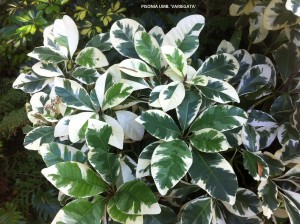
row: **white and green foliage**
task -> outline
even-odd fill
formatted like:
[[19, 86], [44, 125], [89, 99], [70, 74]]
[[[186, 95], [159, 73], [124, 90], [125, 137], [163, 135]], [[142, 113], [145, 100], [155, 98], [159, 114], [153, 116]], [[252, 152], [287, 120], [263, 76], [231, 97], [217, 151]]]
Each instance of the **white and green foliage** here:
[[[273, 52], [274, 60], [260, 54], [251, 54], [245, 49], [237, 49], [228, 41], [222, 41], [214, 55], [208, 56], [200, 66], [196, 67], [194, 55], [199, 45], [199, 35], [204, 26], [204, 18], [200, 15], [191, 15], [179, 21], [176, 27], [165, 33], [157, 26], [147, 31], [136, 20], [122, 19], [113, 24], [109, 33], [97, 35], [89, 41], [84, 49], [77, 50], [78, 33], [75, 23], [66, 15], [44, 31], [44, 46], [35, 48], [28, 56], [38, 60], [29, 74], [21, 73], [12, 86], [32, 95], [28, 107], [28, 117], [33, 124], [32, 130], [25, 136], [24, 143], [26, 149], [39, 151], [47, 167], [41, 173], [66, 197], [70, 197], [58, 213], [52, 223], [173, 223], [257, 223], [268, 218], [277, 219], [276, 209], [284, 210], [291, 223], [296, 223], [299, 210], [300, 169], [299, 136], [300, 129], [299, 76], [299, 46], [289, 29], [289, 41]], [[264, 1], [234, 1], [229, 11], [233, 15], [250, 15], [250, 39], [254, 44], [263, 41], [269, 30], [279, 29], [284, 25], [292, 26], [298, 21], [299, 3], [292, 1], [286, 1], [287, 11], [281, 19], [276, 14], [283, 10], [281, 0], [273, 0], [266, 6]], [[112, 49], [123, 57], [117, 64], [111, 64], [107, 53]], [[243, 181], [245, 176], [255, 182], [249, 186]], [[263, 107], [258, 107], [269, 99], [274, 100]], [[277, 93], [278, 83], [283, 87]], [[285, 17], [292, 14], [292, 18]]]

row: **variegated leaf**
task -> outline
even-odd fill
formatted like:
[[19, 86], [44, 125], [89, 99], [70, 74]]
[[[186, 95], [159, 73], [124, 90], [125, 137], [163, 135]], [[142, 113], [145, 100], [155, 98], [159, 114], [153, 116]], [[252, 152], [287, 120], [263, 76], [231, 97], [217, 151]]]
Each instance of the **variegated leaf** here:
[[185, 54], [186, 58], [189, 58], [197, 49], [199, 45], [199, 41], [198, 37], [200, 33], [204, 26], [205, 20], [203, 16], [199, 15], [191, 15], [184, 18], [178, 22], [178, 24], [165, 35], [162, 45], [169, 45], [178, 48]]
[[135, 120], [138, 116], [135, 114], [129, 111], [116, 111], [117, 120], [118, 120], [124, 131], [125, 137], [127, 137], [133, 140], [138, 141], [142, 140], [142, 139], [144, 135], [144, 127]]
[[41, 127], [37, 127], [32, 130], [25, 136], [23, 144], [26, 149], [33, 150], [39, 150], [40, 146], [45, 143], [50, 143], [54, 141], [54, 127], [48, 126], [39, 126]]
[[100, 50], [101, 51], [107, 51], [111, 49], [112, 47], [111, 40], [110, 42], [110, 37], [109, 33], [102, 33], [98, 34], [91, 39], [90, 39], [86, 45], [86, 47], [94, 47]]
[[136, 77], [125, 74], [127, 73], [122, 72], [119, 74], [121, 74], [119, 82], [122, 83], [129, 85], [133, 88], [133, 91], [145, 89], [150, 88], [149, 84], [143, 79], [145, 78]]
[[159, 94], [159, 100], [160, 104], [162, 107], [163, 111], [165, 111], [166, 112], [175, 108], [181, 104], [185, 96], [185, 89], [183, 83], [176, 81], [178, 82], [172, 82], [162, 88]]
[[260, 182], [260, 183], [258, 186], [258, 196], [261, 198], [262, 202], [262, 210], [265, 217], [270, 218], [274, 211], [279, 207], [279, 203], [277, 199], [278, 191], [276, 184], [271, 180], [270, 179], [266, 179], [266, 180]]
[[119, 209], [117, 208], [115, 200], [115, 197], [112, 197], [109, 201], [107, 205], [107, 210], [108, 214], [112, 220], [116, 221], [114, 222], [129, 224], [139, 224], [143, 223], [143, 216], [139, 215], [133, 215], [127, 214], [123, 212]]
[[253, 153], [249, 151], [244, 150], [243, 153], [243, 165], [244, 167], [255, 180], [260, 181], [265, 181], [269, 176], [269, 168], [265, 161], [259, 156], [259, 153]]
[[138, 58], [138, 56], [135, 50], [134, 43], [134, 36], [137, 31], [144, 31], [144, 29], [139, 23], [134, 20], [125, 18], [117, 21], [111, 26], [110, 32], [110, 36], [111, 42], [114, 48], [121, 54], [126, 57], [137, 58]]
[[264, 64], [260, 64], [262, 65], [257, 65], [253, 66], [244, 74], [240, 83], [237, 90], [239, 95], [242, 95], [255, 92], [266, 85], [267, 85], [270, 80], [271, 76], [271, 69], [268, 65]]
[[147, 77], [151, 77], [155, 76], [155, 73], [146, 63], [139, 59], [124, 59], [118, 66], [118, 68], [125, 73], [131, 76], [136, 77], [143, 78]]
[[68, 60], [68, 58], [60, 52], [51, 48], [44, 46], [40, 47], [38, 47], [34, 48], [34, 50], [28, 54], [28, 56], [44, 62], [57, 64], [57, 63]]
[[224, 40], [222, 40], [219, 45], [216, 52], [218, 54], [226, 53], [231, 54], [235, 51], [236, 51], [236, 50], [232, 43], [228, 41]]
[[55, 164], [60, 162], [71, 161], [75, 161], [77, 162], [84, 163], [87, 159], [84, 153], [74, 147], [54, 142], [47, 144], [43, 144], [40, 148], [40, 153], [44, 161], [47, 166], [51, 166]]
[[83, 112], [72, 116], [69, 122], [68, 127], [68, 132], [70, 141], [74, 143], [79, 141], [85, 138], [85, 134], [88, 122], [89, 119], [98, 117], [98, 115], [96, 113], [92, 112]]
[[202, 99], [201, 94], [197, 93], [199, 92], [195, 90], [190, 89], [192, 90], [186, 90], [185, 92], [185, 96], [181, 103], [176, 109], [177, 117], [181, 126], [182, 130], [186, 130], [189, 127], [196, 117], [199, 111], [202, 101]]
[[293, 12], [286, 9], [285, 4], [286, 4], [285, 0], [272, 0], [267, 7], [264, 13], [264, 15], [263, 19], [264, 27], [269, 30], [278, 30], [284, 28], [284, 27], [293, 25], [299, 23], [300, 19], [300, 18], [296, 16]]
[[175, 47], [167, 45], [163, 46], [162, 45], [161, 50], [163, 55], [168, 64], [174, 72], [176, 72], [179, 76], [183, 77], [186, 75], [187, 71], [187, 61], [186, 57], [183, 52], [179, 49]]
[[258, 133], [254, 127], [248, 124], [245, 124], [242, 129], [241, 138], [242, 136], [242, 142], [244, 146], [248, 151], [255, 152], [260, 150], [260, 137]]
[[155, 214], [159, 214], [161, 211], [160, 207], [154, 195], [148, 186], [143, 182], [139, 180], [135, 180], [133, 181], [127, 182], [120, 186], [115, 194], [114, 199], [117, 208], [124, 213], [134, 215]]
[[300, 216], [300, 194], [289, 190], [284, 190], [285, 195], [281, 194], [285, 203], [285, 207], [287, 212], [290, 219], [290, 223], [293, 224], [295, 224], [299, 222]]
[[300, 24], [298, 24], [291, 26], [287, 27], [286, 26], [284, 30], [286, 35], [290, 42], [293, 42], [298, 48], [300, 45]]
[[211, 223], [212, 219], [213, 209], [213, 203], [211, 198], [207, 197], [202, 197], [204, 198], [197, 198], [193, 200], [188, 202], [181, 207], [180, 214], [180, 222], [181, 224], [194, 223]]
[[98, 100], [100, 107], [102, 107], [105, 93], [109, 87], [110, 88], [112, 86], [114, 81], [112, 76], [111, 74], [115, 72], [119, 72], [119, 69], [118, 71], [117, 66], [110, 66], [112, 67], [108, 68], [106, 72], [97, 79], [95, 86], [95, 90]]
[[133, 92], [133, 88], [129, 85], [124, 83], [115, 83], [105, 92], [104, 99], [102, 105], [102, 110], [105, 110], [113, 107], [118, 105], [122, 102]]
[[105, 55], [98, 49], [93, 47], [87, 47], [85, 48], [79, 52], [75, 60], [78, 65], [83, 66], [89, 68], [100, 68], [109, 65]]
[[155, 38], [159, 45], [160, 47], [162, 44], [163, 40], [165, 36], [164, 32], [162, 28], [158, 26], [153, 27], [149, 32], [148, 32], [151, 36]]
[[112, 129], [107, 123], [93, 119], [89, 119], [88, 126], [85, 134], [86, 140], [87, 145], [90, 150], [88, 153], [88, 159], [90, 163], [98, 173], [99, 173], [103, 180], [112, 185], [115, 183], [118, 174], [120, 169], [119, 156], [109, 152], [109, 147], [108, 145], [109, 139], [112, 133]]
[[99, 224], [99, 221], [102, 220], [103, 216], [105, 213], [105, 206], [106, 200], [103, 196], [98, 195], [94, 197], [92, 201], [86, 198], [75, 199], [75, 200], [70, 202], [61, 209], [57, 214], [52, 222], [52, 224], [60, 223], [61, 224], [75, 224], [79, 222], [84, 223], [95, 224]]
[[231, 54], [236, 58], [239, 64], [239, 69], [237, 73], [230, 81], [231, 84], [235, 84], [239, 82], [241, 78], [244, 74], [252, 65], [253, 60], [249, 52], [245, 50], [241, 49], [236, 51]]
[[179, 137], [180, 135], [180, 131], [176, 124], [172, 118], [171, 116], [160, 110], [149, 110], [140, 115], [137, 119], [136, 117], [136, 121], [143, 125], [148, 132], [155, 137], [166, 141], [170, 141], [175, 139]]
[[204, 75], [210, 77], [226, 81], [230, 79], [237, 74], [237, 73], [239, 69], [239, 63], [235, 57], [230, 54], [226, 53], [222, 53], [214, 55], [213, 55], [206, 59], [204, 62], [197, 71], [195, 75], [196, 76]]
[[250, 15], [249, 22], [250, 26], [249, 27], [249, 37], [253, 44], [256, 44], [262, 42], [267, 36], [269, 31], [264, 27], [263, 22], [263, 17], [264, 11], [266, 7], [263, 5], [256, 5]]
[[259, 155], [266, 163], [268, 165], [269, 169], [270, 176], [278, 176], [282, 174], [284, 172], [285, 168], [282, 162], [273, 155], [272, 153], [266, 151], [262, 154], [259, 154]]
[[290, 140], [283, 146], [283, 148], [277, 151], [275, 155], [277, 158], [281, 158], [280, 159], [283, 163], [285, 165], [289, 163], [298, 163], [300, 158], [300, 141], [296, 141]]
[[97, 70], [93, 68], [89, 68], [81, 66], [82, 67], [78, 67], [73, 71], [72, 76], [76, 79], [82, 83], [87, 84], [85, 85], [90, 85], [95, 83], [100, 75], [97, 71]]
[[151, 174], [153, 177], [156, 186], [161, 195], [164, 195], [182, 179], [187, 173], [189, 169], [192, 164], [192, 154], [190, 150], [184, 141], [180, 140], [173, 140], [173, 141], [161, 143], [160, 145], [156, 147], [153, 153], [151, 160]]
[[228, 143], [225, 135], [218, 131], [214, 129], [210, 128], [205, 128], [194, 132], [192, 136], [189, 139], [192, 145], [197, 149], [203, 152], [209, 153], [213, 153], [223, 151], [225, 151], [230, 147]]
[[51, 166], [47, 168], [42, 169], [42, 173], [47, 179], [49, 181], [57, 188], [66, 195], [79, 198], [83, 198], [97, 195], [100, 193], [104, 192], [107, 187], [104, 181], [97, 176], [95, 172], [86, 165], [77, 162], [73, 162], [67, 161], [69, 162], [61, 162]]
[[250, 1], [244, 0], [240, 0], [242, 1], [235, 1], [230, 5], [229, 12], [231, 16], [239, 16], [244, 14], [249, 15], [252, 11], [258, 0]]
[[63, 72], [59, 69], [59, 67], [53, 64], [49, 63], [38, 62], [32, 66], [32, 70], [37, 74], [41, 76], [48, 77], [48, 78], [52, 78], [58, 76], [63, 76]]
[[55, 77], [54, 82], [54, 90], [56, 95], [61, 98], [62, 102], [63, 103], [69, 107], [80, 110], [89, 111], [94, 111], [94, 108], [89, 96], [87, 92], [81, 85], [76, 82], [72, 80], [61, 78]]
[[219, 106], [214, 106], [210, 107], [202, 112], [199, 116], [194, 122], [191, 126], [190, 131], [196, 131], [200, 130], [204, 128], [212, 128], [219, 131], [224, 132], [222, 131], [231, 130], [240, 127], [246, 123], [248, 117], [246, 112], [241, 109], [237, 107], [226, 105], [217, 105]]
[[300, 4], [299, 0], [287, 0], [285, 5], [286, 9], [287, 9], [293, 12], [296, 16], [300, 17]]
[[295, 110], [293, 114], [293, 121], [295, 126], [300, 133], [300, 101], [296, 101], [295, 106]]
[[163, 58], [161, 53], [159, 44], [155, 38], [146, 32], [144, 31], [140, 31], [135, 33], [134, 40], [135, 49], [140, 58], [147, 62], [149, 64], [157, 69], [161, 69], [162, 65], [162, 62]]
[[117, 179], [116, 186], [119, 187], [123, 184], [130, 181], [136, 180], [135, 174], [136, 172], [136, 167], [137, 165], [133, 159], [128, 156], [124, 156], [124, 157], [120, 159], [120, 172]]
[[258, 110], [251, 110], [249, 111], [248, 112], [248, 119], [247, 123], [254, 127], [264, 127], [271, 128], [276, 127], [278, 126], [276, 121], [272, 116], [265, 112]]
[[66, 116], [60, 119], [57, 123], [54, 130], [54, 137], [61, 137], [68, 136], [69, 134], [69, 123], [71, 119], [74, 115], [68, 115], [70, 116]]
[[106, 123], [108, 123], [112, 128], [112, 134], [109, 139], [109, 144], [120, 149], [123, 149], [124, 136], [124, 132], [122, 127], [119, 122], [115, 119], [107, 115], [103, 115], [103, 117]]
[[261, 212], [260, 203], [258, 199], [258, 196], [251, 191], [245, 188], [238, 188], [236, 197], [236, 201], [234, 205], [230, 205], [230, 204], [226, 202], [222, 202], [226, 209], [232, 213], [238, 216], [245, 217], [251, 217]]
[[153, 107], [160, 108], [162, 107], [160, 102], [159, 99], [160, 92], [161, 92], [163, 88], [165, 88], [166, 85], [159, 85], [152, 89], [152, 90], [149, 97], [149, 106]]
[[21, 73], [14, 82], [12, 86], [13, 86], [14, 89], [19, 89], [27, 93], [35, 93], [42, 90], [44, 87], [53, 81], [53, 78], [51, 78], [40, 76], [34, 73], [24, 74], [26, 73]]
[[240, 101], [239, 97], [236, 91], [233, 86], [232, 86], [226, 82], [219, 79], [214, 78], [210, 77], [207, 77], [208, 81], [207, 85], [199, 87], [199, 88], [203, 95], [209, 99], [219, 103], [224, 104], [231, 102], [235, 102], [239, 103]]
[[189, 171], [189, 175], [190, 174], [193, 181], [203, 189], [210, 195], [215, 198], [219, 200], [225, 201], [232, 205], [234, 204], [236, 199], [235, 197], [238, 187], [237, 178], [229, 162], [225, 159], [218, 153], [204, 153], [193, 149], [193, 163]]
[[160, 143], [159, 142], [155, 142], [146, 146], [140, 154], [138, 160], [136, 171], [136, 176], [137, 178], [141, 178], [145, 176], [150, 176], [151, 174], [150, 172], [151, 168], [151, 161], [152, 155], [155, 149]]

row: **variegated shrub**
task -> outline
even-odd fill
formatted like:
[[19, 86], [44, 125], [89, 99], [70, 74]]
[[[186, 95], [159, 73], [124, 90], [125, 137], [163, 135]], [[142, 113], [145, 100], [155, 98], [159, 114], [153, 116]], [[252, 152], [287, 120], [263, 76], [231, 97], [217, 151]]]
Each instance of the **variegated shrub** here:
[[[89, 41], [84, 49], [77, 51], [78, 33], [75, 23], [66, 15], [44, 30], [44, 46], [36, 48], [28, 55], [38, 60], [29, 74], [20, 74], [12, 86], [31, 94], [31, 99], [27, 106], [28, 117], [33, 124], [32, 130], [25, 136], [24, 147], [30, 150], [38, 150], [47, 166], [41, 173], [59, 190], [59, 199], [64, 206], [58, 213], [52, 223], [158, 223], [218, 223], [261, 223], [270, 218], [275, 222], [289, 218], [291, 223], [296, 223], [300, 215], [300, 161], [299, 137], [300, 125], [299, 80], [299, 49], [284, 46], [275, 53], [276, 62], [282, 58], [286, 61], [284, 69], [278, 65], [278, 70], [269, 57], [234, 48], [229, 42], [223, 41], [214, 55], [210, 56], [203, 62], [192, 57], [199, 47], [199, 35], [205, 24], [205, 18], [200, 15], [191, 15], [179, 21], [176, 27], [166, 33], [157, 25], [147, 32], [142, 25], [131, 19], [122, 19], [113, 24], [109, 33], [99, 34]], [[284, 59], [280, 51], [292, 51], [298, 66], [295, 75], [289, 59]], [[119, 52], [121, 60], [112, 65], [108, 56], [111, 51]], [[270, 107], [261, 107], [270, 98], [275, 99]], [[284, 88], [276, 88], [278, 79]], [[290, 75], [299, 82], [290, 82]], [[286, 90], [285, 83], [294, 84]], [[239, 8], [234, 5], [232, 10], [239, 12]]]

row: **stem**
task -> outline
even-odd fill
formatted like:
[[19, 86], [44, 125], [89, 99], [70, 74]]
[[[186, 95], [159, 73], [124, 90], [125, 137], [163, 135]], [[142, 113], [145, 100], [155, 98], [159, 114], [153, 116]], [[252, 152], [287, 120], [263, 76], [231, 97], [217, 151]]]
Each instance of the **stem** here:
[[253, 109], [257, 106], [261, 104], [267, 100], [273, 98], [274, 96], [274, 94], [270, 94], [272, 95], [269, 95], [262, 99], [252, 105], [249, 109]]

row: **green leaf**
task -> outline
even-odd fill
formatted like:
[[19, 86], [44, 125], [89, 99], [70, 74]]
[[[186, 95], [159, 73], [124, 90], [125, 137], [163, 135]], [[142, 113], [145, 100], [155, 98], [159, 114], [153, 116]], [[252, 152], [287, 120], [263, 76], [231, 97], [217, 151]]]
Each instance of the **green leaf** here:
[[162, 63], [163, 58], [160, 49], [159, 45], [155, 38], [151, 36], [151, 35], [144, 31], [140, 31], [135, 33], [134, 40], [135, 49], [140, 58], [147, 62], [149, 64], [157, 69], [161, 69], [162, 65], [161, 63]]
[[175, 108], [181, 104], [185, 96], [185, 89], [183, 83], [176, 81], [177, 82], [172, 82], [167, 85], [163, 86], [159, 94], [159, 100], [160, 104], [162, 107], [163, 111], [165, 111], [166, 112]]
[[126, 19], [117, 20], [111, 27], [110, 32], [110, 36], [111, 42], [114, 48], [121, 54], [126, 57], [137, 58], [138, 58], [138, 56], [135, 50], [134, 43], [134, 36], [137, 31], [144, 31], [144, 28], [137, 22], [131, 19], [124, 18]]
[[216, 152], [225, 151], [229, 148], [229, 144], [228, 143], [225, 135], [218, 131], [214, 129], [209, 128], [205, 128], [195, 132], [193, 134], [189, 139], [192, 145], [197, 149], [203, 152], [209, 152], [213, 153]]
[[186, 89], [184, 98], [181, 103], [176, 109], [177, 117], [181, 126], [182, 130], [186, 130], [191, 124], [197, 115], [199, 111], [202, 102], [202, 98], [198, 91], [191, 89], [192, 90], [187, 90]]
[[121, 110], [116, 112], [117, 119], [124, 131], [125, 136], [135, 141], [139, 141], [143, 139], [144, 135], [144, 127], [135, 120], [138, 116], [134, 113], [133, 113], [129, 111]]
[[90, 163], [94, 168], [100, 175], [103, 180], [110, 184], [114, 184], [116, 180], [118, 174], [120, 170], [120, 166], [119, 157], [114, 154], [109, 152], [109, 147], [108, 145], [109, 139], [112, 133], [112, 128], [107, 124], [101, 121], [93, 119], [90, 119], [88, 125], [86, 132], [86, 141], [87, 145], [90, 150], [88, 153], [88, 159]]
[[152, 214], [160, 214], [161, 210], [154, 195], [148, 186], [143, 182], [139, 180], [135, 180], [133, 181], [127, 182], [120, 186], [115, 195], [114, 200], [118, 209], [124, 213], [129, 214], [137, 215]]
[[271, 69], [269, 66], [265, 64], [260, 64], [262, 65], [257, 65], [253, 66], [248, 70], [246, 72], [243, 76], [237, 89], [238, 93], [240, 96], [246, 94], [255, 92], [269, 83], [271, 76]]
[[61, 209], [57, 214], [52, 222], [53, 223], [75, 224], [75, 223], [98, 224], [101, 222], [102, 218], [105, 213], [105, 207], [106, 199], [103, 197], [98, 195], [94, 197], [92, 201], [88, 199], [84, 198], [77, 199], [73, 201], [70, 202]]
[[283, 0], [272, 0], [267, 7], [264, 12], [263, 23], [265, 28], [269, 30], [278, 30], [284, 28], [284, 27], [293, 25], [299, 23], [300, 19], [299, 17], [295, 16], [295, 14], [287, 9], [285, 6], [286, 2]]
[[179, 137], [180, 135], [180, 131], [176, 124], [172, 118], [172, 117], [165, 113], [165, 112], [158, 110], [149, 110], [140, 115], [136, 120], [137, 122], [143, 125], [148, 132], [155, 137], [166, 141], [170, 141], [175, 139]]
[[93, 68], [82, 67], [78, 67], [73, 71], [72, 75], [73, 77], [82, 83], [88, 85], [94, 84], [97, 80], [100, 75], [97, 71], [97, 70]]
[[176, 215], [174, 211], [168, 207], [166, 206], [160, 205], [161, 211], [161, 213], [160, 214], [152, 215], [144, 215], [143, 218], [143, 223], [152, 224], [173, 224], [177, 222]]
[[173, 71], [180, 76], [183, 77], [186, 75], [187, 71], [187, 60], [183, 52], [177, 48], [172, 46], [162, 46], [161, 49], [163, 55], [166, 61]]
[[69, 162], [64, 162], [58, 163], [47, 168], [42, 169], [42, 174], [57, 188], [64, 194], [74, 197], [81, 198], [97, 195], [105, 191], [106, 187], [105, 182], [96, 175], [96, 173], [86, 165], [77, 162], [73, 162], [67, 161]]
[[213, 78], [219, 79], [225, 81], [229, 80], [231, 78], [236, 75], [240, 67], [238, 62], [236, 58], [233, 56], [229, 54], [225, 53], [223, 53], [219, 54], [213, 55], [206, 59], [204, 62], [197, 71], [195, 75], [196, 76], [204, 75]]
[[102, 106], [102, 110], [105, 110], [116, 106], [123, 102], [133, 91], [132, 85], [131, 87], [130, 85], [123, 83], [115, 83], [107, 90], [104, 96], [104, 98]]
[[141, 178], [145, 176], [149, 176], [151, 175], [150, 171], [151, 167], [151, 160], [153, 153], [155, 149], [160, 143], [159, 142], [155, 142], [146, 146], [140, 154], [138, 160], [138, 162], [136, 170], [136, 176], [137, 178]]
[[295, 104], [295, 110], [293, 114], [293, 120], [294, 124], [298, 131], [300, 131], [300, 101], [297, 101]]
[[111, 40], [110, 42], [110, 37], [109, 33], [101, 33], [95, 36], [91, 39], [90, 39], [86, 45], [86, 47], [94, 47], [100, 50], [101, 51], [109, 51], [112, 47]]
[[39, 126], [41, 127], [37, 127], [32, 130], [25, 136], [23, 145], [24, 145], [25, 148], [31, 150], [39, 150], [41, 145], [45, 143], [50, 143], [54, 141], [54, 127], [48, 126]]
[[212, 199], [207, 197], [203, 197], [205, 198], [198, 198], [191, 201], [182, 206], [181, 211], [180, 223], [186, 224], [191, 223], [211, 223], [213, 214], [213, 206]]
[[63, 61], [67, 61], [69, 59], [60, 52], [51, 48], [45, 46], [39, 47], [34, 48], [34, 50], [27, 55], [40, 61], [42, 61], [48, 63], [52, 63], [56, 64]]
[[243, 154], [243, 165], [244, 167], [255, 180], [259, 181], [263, 181], [267, 179], [269, 175], [269, 168], [265, 161], [260, 157], [258, 153], [257, 154], [244, 150], [242, 154]]
[[143, 78], [147, 77], [151, 77], [155, 76], [155, 74], [154, 72], [146, 63], [139, 59], [124, 59], [118, 66], [118, 68], [125, 73], [131, 76], [136, 77]]
[[191, 126], [190, 131], [197, 131], [206, 128], [211, 128], [222, 132], [225, 131], [234, 129], [240, 127], [247, 122], [247, 113], [241, 109], [237, 107], [226, 105], [217, 105], [219, 106], [214, 106], [210, 107], [202, 112], [199, 116], [194, 122]]
[[291, 97], [288, 93], [284, 93], [274, 100], [273, 104], [271, 105], [270, 112], [271, 114], [276, 120], [277, 121], [281, 123], [286, 122], [288, 122], [290, 117], [293, 113], [294, 112], [294, 108], [293, 103]]
[[220, 154], [216, 153], [204, 153], [193, 149], [193, 163], [189, 171], [189, 173], [194, 181], [211, 196], [219, 200], [225, 201], [232, 205], [234, 204], [236, 199], [235, 197], [238, 187], [237, 178], [229, 162], [226, 161]]
[[54, 81], [54, 88], [55, 94], [61, 98], [62, 102], [63, 103], [67, 106], [75, 109], [89, 111], [94, 111], [94, 108], [89, 96], [87, 92], [81, 85], [76, 82], [75, 81], [56, 77]]
[[34, 73], [24, 74], [26, 73], [21, 73], [14, 82], [12, 86], [13, 86], [14, 89], [19, 89], [27, 93], [35, 93], [40, 91], [47, 85], [54, 80], [51, 78], [40, 76]]
[[297, 129], [290, 123], [283, 123], [278, 129], [277, 136], [279, 141], [281, 145], [285, 145], [289, 140], [299, 141], [300, 137], [300, 135]]
[[236, 91], [233, 86], [232, 86], [226, 82], [221, 80], [209, 77], [207, 77], [208, 79], [208, 85], [199, 87], [200, 90], [205, 97], [219, 103], [224, 104], [231, 102], [235, 102], [239, 103], [240, 101], [239, 97]]
[[105, 55], [98, 49], [93, 47], [87, 47], [85, 48], [79, 52], [75, 60], [78, 65], [83, 66], [90, 68], [100, 68], [109, 65]]
[[70, 161], [74, 161], [82, 163], [84, 163], [87, 159], [85, 154], [79, 150], [71, 146], [58, 143], [54, 142], [47, 144], [43, 144], [40, 148], [40, 153], [43, 159], [47, 166], [51, 166], [57, 163], [61, 162]]
[[143, 223], [143, 217], [144, 216], [127, 214], [123, 212], [119, 209], [117, 208], [115, 200], [115, 197], [112, 197], [109, 201], [107, 205], [107, 211], [111, 219], [115, 221], [120, 223], [133, 224], [139, 224]]
[[32, 70], [37, 74], [41, 76], [48, 77], [48, 78], [52, 78], [58, 76], [63, 76], [63, 72], [59, 69], [59, 67], [53, 64], [49, 63], [38, 62], [32, 66]]
[[293, 12], [296, 16], [300, 17], [300, 4], [299, 0], [287, 0], [285, 5], [286, 9], [287, 9]]
[[263, 214], [268, 218], [270, 218], [274, 211], [279, 207], [279, 203], [277, 199], [278, 190], [276, 185], [272, 180], [268, 179], [267, 179], [259, 183], [258, 190], [258, 196], [261, 198], [262, 202], [262, 206]]
[[296, 72], [298, 64], [299, 64], [300, 57], [298, 55], [299, 50], [295, 44], [291, 42], [287, 43], [289, 44], [284, 44], [279, 47], [276, 51], [274, 55], [275, 60], [277, 64], [279, 72], [284, 83], [286, 83], [289, 78], [289, 76]]
[[192, 154], [190, 150], [186, 144], [181, 140], [174, 140], [169, 142], [164, 142], [157, 146], [154, 151], [151, 160], [151, 173], [157, 188], [161, 195], [164, 195], [182, 179], [185, 176], [189, 169], [192, 164]]
[[266, 163], [268, 165], [269, 169], [270, 176], [278, 176], [282, 174], [284, 172], [285, 168], [281, 160], [277, 159], [272, 153], [265, 151], [264, 154], [259, 154], [259, 155]]
[[232, 213], [238, 216], [245, 217], [251, 217], [261, 212], [260, 203], [259, 199], [258, 201], [258, 196], [251, 191], [245, 188], [238, 188], [236, 196], [236, 201], [234, 205], [231, 205], [226, 202], [222, 202], [226, 209]]
[[186, 56], [186, 58], [188, 58], [193, 55], [193, 54], [197, 49], [199, 45], [199, 35], [204, 26], [205, 20], [203, 16], [201, 15], [190, 15], [180, 20], [177, 25], [166, 34], [163, 40], [162, 46], [163, 45], [169, 45], [177, 48], [178, 47]]

